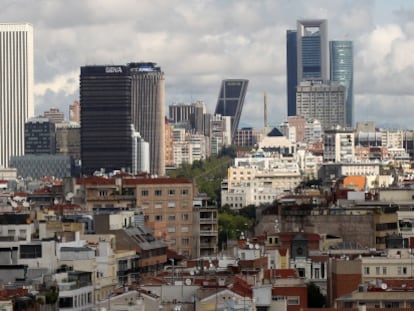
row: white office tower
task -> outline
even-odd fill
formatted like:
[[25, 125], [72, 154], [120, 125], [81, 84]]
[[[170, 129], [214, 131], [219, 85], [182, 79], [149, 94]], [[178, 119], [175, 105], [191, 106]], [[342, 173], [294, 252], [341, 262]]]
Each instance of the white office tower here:
[[34, 116], [34, 98], [33, 87], [34, 83], [33, 56], [33, 29], [32, 25], [25, 23], [19, 24], [15, 23], [5, 24], [0, 22], [0, 122], [1, 126], [0, 135], [0, 167], [8, 167], [10, 156], [18, 156], [24, 154], [24, 126], [27, 119]]
[[150, 156], [149, 143], [144, 140], [139, 133], [134, 130], [132, 125], [132, 138], [133, 143], [132, 152], [133, 161], [132, 162], [132, 174], [146, 173], [150, 173], [150, 162], [149, 160]]

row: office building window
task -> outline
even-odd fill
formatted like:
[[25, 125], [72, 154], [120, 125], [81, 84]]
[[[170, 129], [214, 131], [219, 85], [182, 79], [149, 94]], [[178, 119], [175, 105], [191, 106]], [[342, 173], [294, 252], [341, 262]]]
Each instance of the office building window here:
[[155, 196], [162, 196], [162, 190], [155, 190], [154, 192]]

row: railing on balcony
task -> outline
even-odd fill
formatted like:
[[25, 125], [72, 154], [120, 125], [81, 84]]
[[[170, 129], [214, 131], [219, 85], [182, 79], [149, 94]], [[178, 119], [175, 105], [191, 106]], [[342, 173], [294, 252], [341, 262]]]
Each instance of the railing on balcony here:
[[206, 223], [217, 222], [217, 218], [200, 218], [200, 223]]
[[208, 243], [200, 243], [200, 248], [216, 248], [217, 246], [217, 244], [212, 242]]
[[200, 230], [200, 234], [203, 235], [217, 235], [218, 233], [218, 231], [216, 230]]

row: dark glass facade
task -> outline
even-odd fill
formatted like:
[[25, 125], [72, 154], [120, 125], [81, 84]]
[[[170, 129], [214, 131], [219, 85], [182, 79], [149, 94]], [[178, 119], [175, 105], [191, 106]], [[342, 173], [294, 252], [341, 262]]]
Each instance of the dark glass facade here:
[[353, 45], [352, 41], [330, 41], [330, 79], [339, 82], [346, 87], [346, 126], [352, 127], [354, 122], [353, 118], [354, 114], [354, 106], [353, 83]]
[[86, 175], [90, 175], [97, 171], [103, 169], [108, 172], [121, 169], [130, 170], [132, 167], [131, 104], [131, 79], [127, 66], [86, 66], [81, 68], [80, 86], [81, 128], [81, 150], [82, 174]]
[[296, 88], [298, 82], [297, 75], [297, 32], [294, 30], [288, 30], [286, 36], [286, 45], [287, 51], [286, 49], [287, 60], [286, 65], [287, 63], [287, 110], [288, 116], [296, 116], [296, 92], [295, 88]]
[[248, 80], [236, 79], [230, 79], [226, 80], [223, 80], [222, 83], [215, 111], [215, 114], [219, 114], [223, 116], [230, 116], [232, 122], [231, 127], [231, 131], [232, 139], [234, 138], [238, 127], [241, 115], [248, 84]]
[[29, 119], [25, 124], [25, 154], [55, 154], [55, 124], [47, 118], [39, 117]]
[[322, 76], [321, 71], [321, 39], [318, 31], [317, 33], [307, 36], [302, 37], [302, 70], [303, 76], [301, 77], [305, 80], [314, 78], [319, 80]]

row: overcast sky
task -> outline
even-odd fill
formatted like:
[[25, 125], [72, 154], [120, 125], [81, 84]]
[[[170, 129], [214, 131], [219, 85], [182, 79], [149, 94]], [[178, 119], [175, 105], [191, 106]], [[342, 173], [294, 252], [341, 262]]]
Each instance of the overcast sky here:
[[206, 104], [209, 112], [214, 112], [221, 80], [228, 78], [244, 78], [250, 81], [240, 126], [263, 127], [263, 93], [267, 92], [269, 124], [277, 125], [286, 118], [286, 29], [295, 29], [297, 19], [328, 19], [329, 40], [352, 40], [354, 44], [354, 67], [355, 121], [373, 120], [380, 126], [413, 128], [414, 98], [414, 1], [410, 0], [327, 0], [323, 1], [273, 0], [59, 0], [1, 0], [0, 22], [28, 22], [34, 25], [35, 75], [35, 94], [36, 114], [41, 114], [53, 106], [68, 114], [68, 106], [79, 97], [79, 73], [81, 65], [124, 64], [135, 61], [154, 61], [164, 70], [166, 81], [166, 106], [176, 102], [188, 103], [202, 99]]

